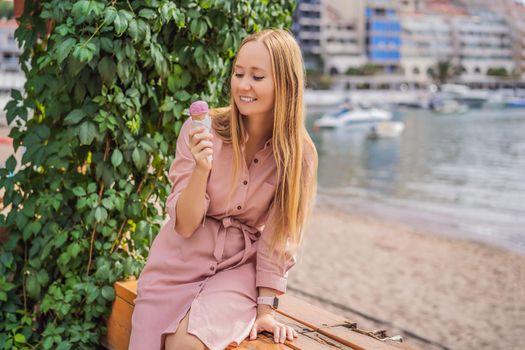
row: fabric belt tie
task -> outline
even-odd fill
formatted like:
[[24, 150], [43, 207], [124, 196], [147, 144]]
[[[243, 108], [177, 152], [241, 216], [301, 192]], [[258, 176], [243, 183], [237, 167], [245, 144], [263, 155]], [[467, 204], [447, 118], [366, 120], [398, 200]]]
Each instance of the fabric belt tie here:
[[239, 266], [245, 263], [249, 256], [252, 246], [252, 241], [256, 241], [260, 236], [260, 231], [253, 227], [249, 226], [230, 216], [219, 220], [221, 222], [221, 226], [218, 232], [216, 246], [214, 252], [214, 256], [219, 263], [222, 260], [225, 244], [227, 229], [231, 227], [234, 227], [240, 230], [243, 235], [245, 243], [244, 251], [243, 256], [240, 262], [234, 266], [230, 267], [233, 268]]

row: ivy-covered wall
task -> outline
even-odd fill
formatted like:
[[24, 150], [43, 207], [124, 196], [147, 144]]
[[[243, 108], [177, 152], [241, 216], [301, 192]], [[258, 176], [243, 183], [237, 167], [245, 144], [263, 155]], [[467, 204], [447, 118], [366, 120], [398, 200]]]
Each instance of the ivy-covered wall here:
[[11, 156], [0, 172], [0, 187], [5, 190], [3, 201], [9, 210], [7, 215], [0, 215], [0, 226], [8, 229], [7, 239], [0, 248], [0, 343], [9, 349], [94, 349], [106, 330], [104, 319], [108, 315], [114, 296], [113, 283], [120, 279], [138, 275], [147, 257], [149, 247], [165, 217], [164, 204], [170, 189], [167, 171], [174, 157], [177, 135], [186, 117], [183, 112], [194, 99], [205, 99], [211, 106], [226, 105], [228, 98], [230, 68], [235, 50], [244, 36], [265, 27], [290, 27], [295, 0], [252, 1], [244, 0], [130, 0], [126, 1], [80, 0], [25, 0], [25, 13], [15, 36], [23, 49], [22, 64], [27, 80], [23, 91], [14, 91], [6, 109], [15, 151], [24, 147], [21, 165]]

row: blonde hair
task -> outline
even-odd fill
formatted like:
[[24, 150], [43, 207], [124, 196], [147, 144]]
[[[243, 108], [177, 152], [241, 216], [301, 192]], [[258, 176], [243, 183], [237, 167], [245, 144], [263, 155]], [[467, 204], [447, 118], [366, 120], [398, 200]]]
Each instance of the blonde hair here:
[[[303, 103], [305, 80], [304, 66], [300, 49], [294, 38], [289, 32], [279, 29], [267, 29], [247, 36], [240, 44], [239, 50], [247, 43], [253, 41], [263, 42], [270, 54], [275, 93], [272, 146], [277, 169], [277, 181], [275, 195], [272, 205], [274, 212], [273, 219], [265, 225], [274, 232], [270, 246], [272, 253], [277, 253], [281, 260], [286, 253], [293, 253], [302, 241], [302, 230], [311, 213], [317, 187], [317, 152], [305, 126]], [[242, 161], [241, 145], [244, 140], [245, 131], [240, 113], [231, 94], [230, 106], [213, 110], [210, 114], [213, 118], [213, 128], [224, 141], [232, 144], [234, 159], [232, 191], [237, 180]]]

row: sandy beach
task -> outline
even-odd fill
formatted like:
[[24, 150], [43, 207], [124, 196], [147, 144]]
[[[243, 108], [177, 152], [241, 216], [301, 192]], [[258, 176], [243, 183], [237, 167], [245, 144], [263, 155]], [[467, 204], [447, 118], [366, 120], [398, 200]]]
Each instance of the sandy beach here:
[[408, 342], [422, 349], [451, 349], [455, 350], [498, 349], [512, 350], [525, 349], [525, 256], [480, 243], [433, 234], [393, 221], [387, 222], [375, 217], [342, 213], [326, 203], [318, 202], [298, 257], [298, 263], [289, 273], [288, 293], [302, 298], [346, 317], [350, 320], [358, 323], [358, 327], [369, 330], [386, 329], [390, 336], [399, 334]]

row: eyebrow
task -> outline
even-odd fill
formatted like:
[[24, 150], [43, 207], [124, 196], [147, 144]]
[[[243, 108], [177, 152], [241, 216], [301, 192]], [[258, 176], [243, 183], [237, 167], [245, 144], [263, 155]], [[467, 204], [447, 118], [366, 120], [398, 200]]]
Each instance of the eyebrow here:
[[[266, 72], [266, 70], [262, 68], [254, 66], [252, 66], [248, 68], [251, 68], [249, 69], [264, 71], [262, 72]], [[236, 63], [235, 68], [244, 68], [243, 66], [237, 64]]]

